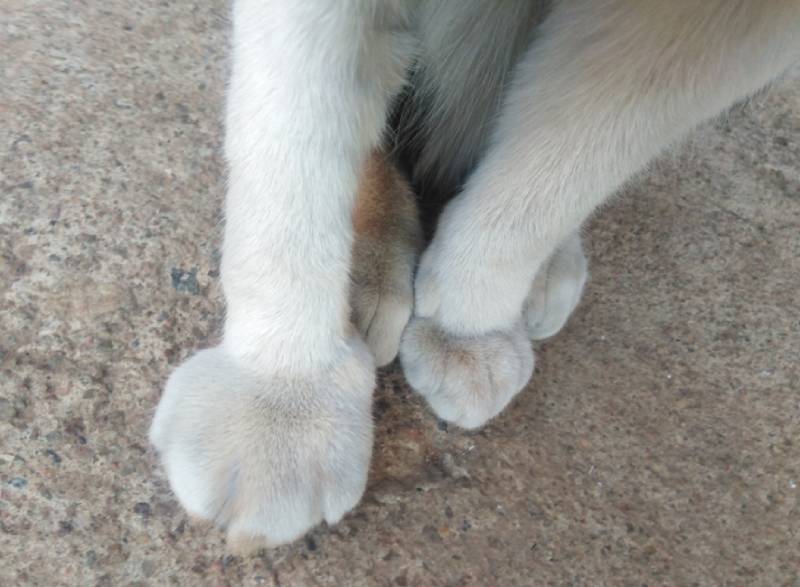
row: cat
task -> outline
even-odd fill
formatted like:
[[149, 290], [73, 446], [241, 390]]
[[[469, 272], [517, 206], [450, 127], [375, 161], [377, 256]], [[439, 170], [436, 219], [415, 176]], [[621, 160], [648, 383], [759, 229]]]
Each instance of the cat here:
[[[530, 341], [557, 333], [577, 304], [588, 273], [578, 231], [587, 217], [641, 167], [699, 123], [770, 83], [800, 57], [800, 0], [496, 0], [374, 0], [291, 2], [280, 0], [234, 0], [232, 70], [227, 102], [225, 151], [230, 170], [221, 276], [227, 307], [223, 343], [195, 354], [170, 376], [149, 432], [177, 498], [191, 515], [215, 521], [239, 545], [276, 545], [294, 540], [321, 521], [334, 523], [357, 504], [365, 488], [372, 444], [371, 398], [376, 364], [387, 364], [397, 353], [408, 381], [427, 401], [438, 417], [465, 428], [477, 428], [499, 413], [532, 376], [534, 359]], [[422, 252], [423, 234], [412, 191], [424, 208], [444, 205], [429, 244]]]

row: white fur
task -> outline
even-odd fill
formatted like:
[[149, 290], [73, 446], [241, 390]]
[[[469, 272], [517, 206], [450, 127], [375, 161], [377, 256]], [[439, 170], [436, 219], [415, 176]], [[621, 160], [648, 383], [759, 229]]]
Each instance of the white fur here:
[[221, 347], [201, 351], [171, 374], [151, 427], [150, 438], [160, 454], [174, 493], [189, 513], [225, 527], [232, 541], [260, 541], [267, 546], [294, 540], [320, 521], [336, 522], [357, 503], [365, 487], [372, 445], [371, 397], [374, 383], [374, 366], [362, 341], [354, 339], [330, 369], [313, 377], [292, 378], [260, 373], [229, 354]]
[[444, 332], [433, 320], [417, 317], [411, 321], [404, 334], [401, 349], [401, 358], [407, 381], [424, 396], [435, 413], [442, 419], [468, 429], [478, 428], [499, 413], [523, 387], [532, 375], [534, 364], [534, 356], [522, 321], [507, 330], [487, 333], [480, 336], [454, 336]]
[[362, 342], [350, 337], [349, 271], [353, 238], [351, 213], [361, 168], [383, 132], [388, 102], [402, 84], [412, 47], [400, 2], [322, 0], [311, 2], [237, 0], [234, 7], [233, 69], [228, 96], [226, 151], [230, 172], [221, 278], [228, 306], [222, 346], [201, 352], [182, 365], [170, 378], [152, 426], [151, 439], [160, 452], [172, 489], [188, 511], [227, 527], [234, 537], [260, 537], [273, 544], [292, 540], [323, 519], [335, 522], [358, 501], [364, 488], [371, 448], [371, 401], [374, 365]]
[[[233, 66], [228, 100], [226, 153], [230, 166], [222, 276], [228, 307], [223, 344], [190, 359], [171, 376], [150, 432], [177, 496], [188, 510], [227, 526], [234, 535], [262, 537], [273, 543], [291, 540], [322, 519], [334, 522], [356, 503], [363, 490], [371, 446], [370, 397], [374, 364], [360, 341], [350, 335], [349, 276], [353, 235], [351, 214], [360, 170], [383, 130], [389, 101], [402, 85], [414, 50], [411, 11], [422, 6], [447, 26], [433, 0], [420, 3], [395, 0], [235, 0]], [[507, 404], [532, 373], [533, 357], [523, 329], [523, 304], [534, 337], [558, 328], [579, 295], [585, 270], [575, 255], [561, 266], [554, 252], [596, 207], [651, 158], [698, 123], [769, 82], [800, 55], [800, 1], [784, 0], [558, 0], [532, 44], [515, 58], [528, 29], [496, 35], [498, 20], [470, 30], [488, 36], [462, 45], [472, 58], [448, 57], [460, 75], [423, 66], [424, 74], [460, 80], [461, 87], [427, 115], [474, 113], [479, 129], [464, 136], [436, 136], [426, 160], [462, 174], [460, 161], [446, 161], [449, 147], [469, 164], [483, 152], [461, 193], [445, 210], [416, 276], [416, 313], [400, 348], [409, 379], [440, 415], [466, 427], [478, 427]], [[507, 10], [521, 10], [520, 27], [532, 24], [521, 0], [508, 0]], [[420, 123], [446, 135], [465, 125]], [[427, 79], [427, 87], [447, 93], [447, 81]], [[467, 74], [491, 72], [489, 88]], [[535, 281], [549, 259], [558, 266]], [[441, 3], [442, 10], [460, 10], [460, 2]], [[420, 63], [436, 63], [437, 55], [421, 55]], [[503, 42], [496, 52], [472, 50]], [[423, 42], [421, 51], [443, 45]], [[561, 301], [551, 307], [552, 291]]]
[[556, 4], [533, 45], [519, 63], [488, 150], [459, 197], [449, 204], [441, 218], [432, 244], [423, 256], [416, 284], [418, 314], [436, 319], [447, 331], [458, 334], [476, 334], [510, 327], [517, 319], [537, 271], [558, 245], [604, 200], [654, 156], [700, 122], [766, 84], [800, 56], [800, 3], [787, 1], [727, 0], [683, 0], [667, 3], [654, 0], [564, 0]]
[[568, 238], [553, 254], [538, 272], [525, 301], [523, 313], [528, 333], [532, 340], [540, 340], [551, 337], [562, 329], [578, 303], [588, 276], [588, 264], [581, 245], [580, 236], [576, 233]]
[[389, 99], [401, 88], [413, 44], [403, 30], [405, 16], [393, 8], [394, 2], [320, 0], [312, 2], [237, 0], [234, 10], [233, 68], [228, 98], [226, 152], [230, 167], [230, 183], [225, 207], [226, 225], [221, 275], [227, 303], [224, 345], [232, 355], [245, 357], [277, 373], [304, 373], [324, 366], [335, 356], [348, 326], [349, 268], [353, 241], [351, 215], [361, 169], [384, 129]]
[[[661, 150], [684, 135], [691, 127], [759, 88], [781, 73], [800, 55], [800, 3], [783, 0], [681, 0], [669, 3], [650, 0], [561, 0], [544, 23], [537, 39], [519, 62], [488, 150], [460, 194], [442, 213], [433, 242], [423, 256], [416, 280], [416, 314], [436, 324], [450, 338], [484, 335], [514, 328], [536, 275], [561, 241], [574, 232], [596, 207]], [[400, 356], [419, 356], [414, 339], [406, 338]], [[438, 369], [437, 359], [433, 355], [426, 368], [432, 373]], [[425, 370], [425, 364], [416, 364], [415, 371]], [[432, 390], [416, 387], [424, 396]]]

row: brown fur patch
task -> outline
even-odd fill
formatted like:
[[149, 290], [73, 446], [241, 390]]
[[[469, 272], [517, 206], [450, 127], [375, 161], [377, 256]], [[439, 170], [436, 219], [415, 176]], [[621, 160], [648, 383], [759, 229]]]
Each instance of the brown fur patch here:
[[407, 217], [411, 214], [416, 216], [416, 205], [408, 183], [394, 165], [382, 151], [376, 150], [368, 159], [363, 171], [359, 186], [359, 190], [353, 215], [353, 225], [357, 238], [363, 238], [379, 240], [388, 236], [387, 233], [394, 233], [399, 220]]

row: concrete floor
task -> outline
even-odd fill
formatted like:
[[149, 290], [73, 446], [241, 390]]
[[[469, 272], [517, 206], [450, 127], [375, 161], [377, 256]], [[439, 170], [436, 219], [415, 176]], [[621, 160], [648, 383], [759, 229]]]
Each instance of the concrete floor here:
[[145, 437], [166, 374], [193, 350], [210, 345], [219, 331], [222, 306], [218, 276], [219, 211], [224, 192], [220, 126], [227, 26], [225, 2], [5, 0], [0, 33], [0, 559], [1, 585], [541, 585], [800, 585], [800, 104], [800, 83], [785, 81], [717, 124], [704, 126], [678, 153], [665, 157], [598, 215], [588, 230], [593, 276], [582, 305], [565, 331], [539, 349], [535, 379], [504, 415], [480, 432], [469, 434], [439, 425], [393, 367], [381, 374], [375, 409], [378, 431], [370, 485], [362, 504], [336, 528], [318, 528], [296, 545], [244, 558], [227, 556], [220, 532], [191, 525], [171, 495]]

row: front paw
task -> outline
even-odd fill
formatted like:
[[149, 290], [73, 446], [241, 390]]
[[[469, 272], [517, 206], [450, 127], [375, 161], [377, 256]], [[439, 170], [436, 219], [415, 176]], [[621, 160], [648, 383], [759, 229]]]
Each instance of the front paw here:
[[476, 336], [457, 336], [446, 333], [432, 318], [414, 317], [405, 331], [400, 351], [400, 356], [406, 378], [411, 386], [424, 396], [438, 417], [467, 429], [478, 428], [502, 411], [515, 395], [525, 386], [533, 372], [534, 358], [530, 343], [521, 323], [506, 331], [498, 331]]
[[271, 546], [292, 541], [323, 520], [333, 524], [357, 504], [365, 488], [372, 444], [371, 400], [374, 381], [374, 367], [368, 351], [360, 341], [352, 341], [337, 364], [314, 376], [286, 376], [264, 375], [237, 361], [222, 346], [201, 351], [177, 369], [170, 377], [150, 428], [150, 440], [159, 452], [171, 486], [185, 510], [197, 517], [210, 520], [226, 529], [231, 542], [259, 546]]

